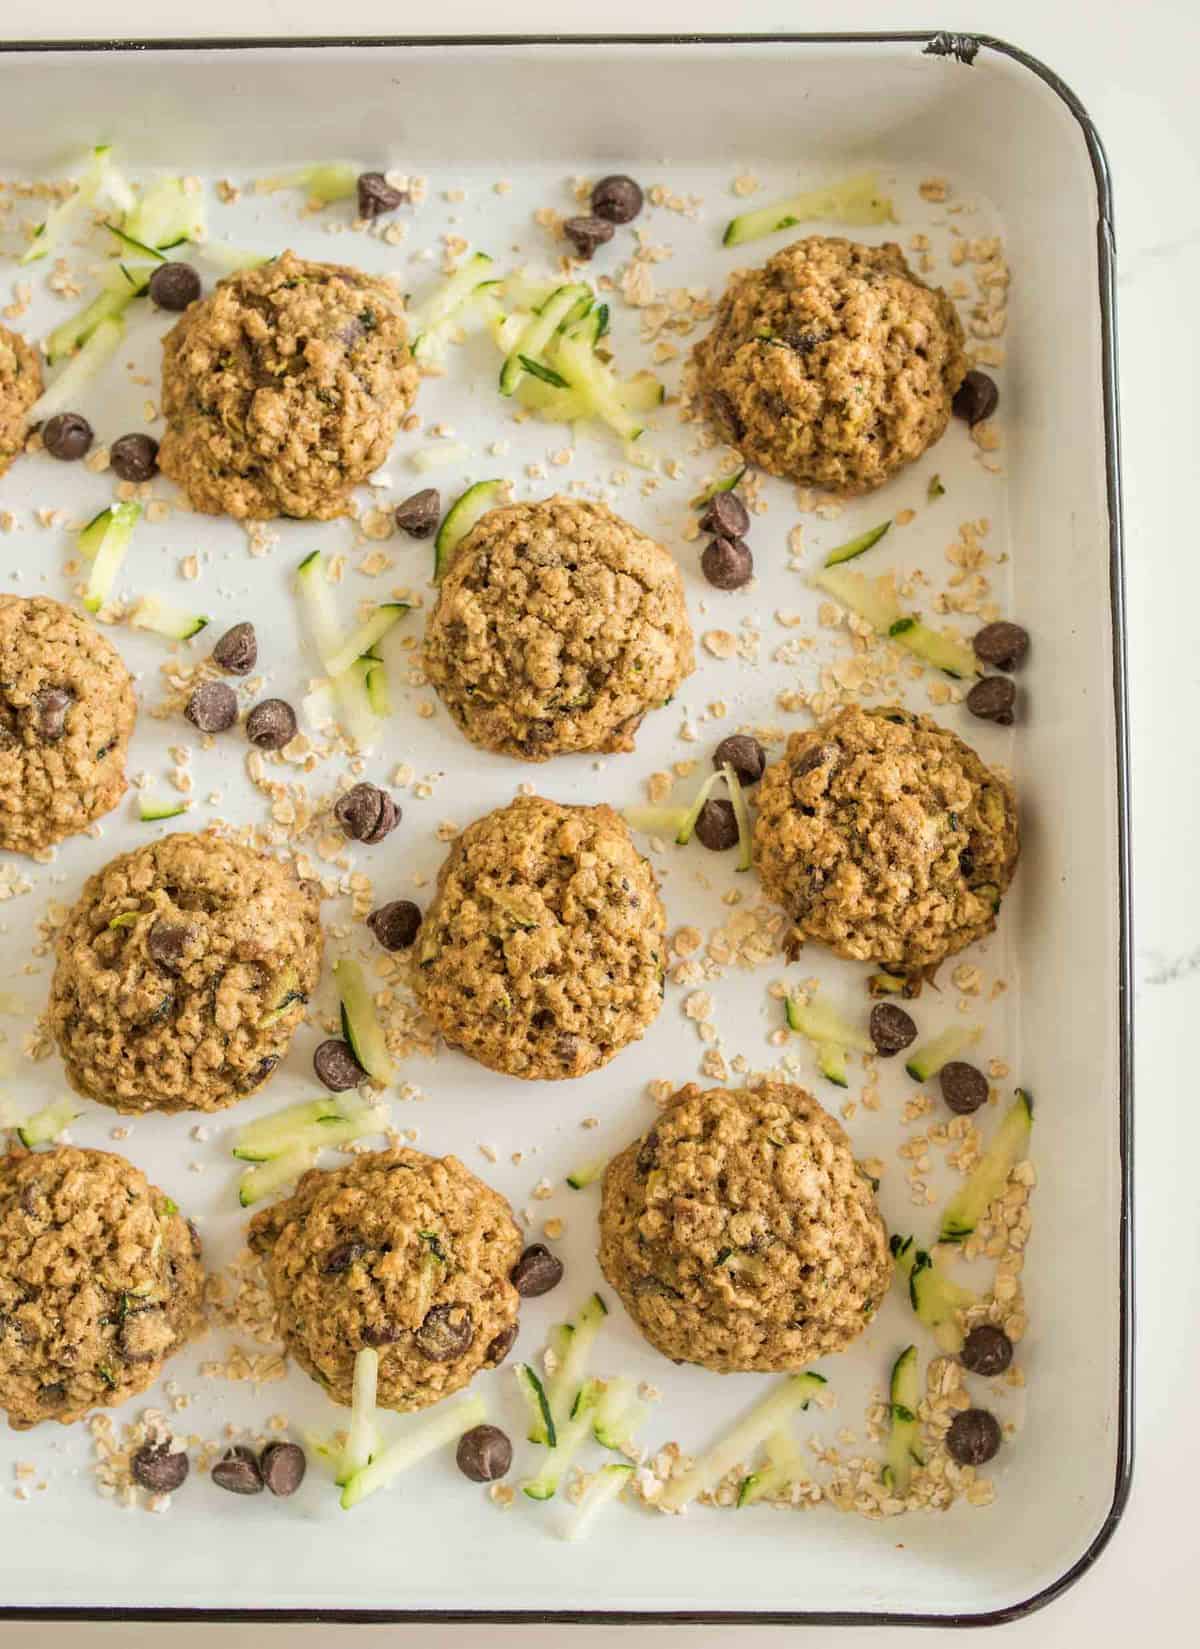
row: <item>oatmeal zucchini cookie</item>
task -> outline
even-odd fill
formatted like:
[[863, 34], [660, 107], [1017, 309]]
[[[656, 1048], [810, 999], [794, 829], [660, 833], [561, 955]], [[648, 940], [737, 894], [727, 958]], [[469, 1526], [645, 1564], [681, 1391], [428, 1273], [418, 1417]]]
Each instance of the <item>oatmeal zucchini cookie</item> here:
[[869, 1322], [891, 1283], [892, 1259], [870, 1180], [855, 1161], [844, 1129], [807, 1093], [798, 1087], [770, 1084], [754, 1090], [701, 1089], [691, 1084], [678, 1092], [651, 1129], [612, 1160], [605, 1173], [600, 1221], [600, 1266], [645, 1338], [665, 1356], [720, 1372], [778, 1372], [799, 1370], [821, 1356], [844, 1350]]
[[528, 1079], [576, 1078], [605, 1064], [628, 1043], [640, 1038], [660, 1010], [665, 954], [665, 917], [652, 867], [635, 849], [626, 824], [609, 806], [567, 806], [537, 797], [522, 797], [470, 825], [455, 842], [439, 874], [436, 896], [427, 911], [417, 943], [417, 990], [424, 1007], [447, 1041], [491, 1069]]
[[121, 856], [90, 878], [60, 933], [48, 1017], [71, 1083], [79, 1092], [123, 1112], [216, 1110], [233, 1103], [265, 1082], [286, 1052], [319, 976], [322, 948], [318, 892], [277, 860], [215, 835], [178, 833]]
[[68, 608], [47, 597], [0, 596], [0, 850], [33, 853], [80, 831], [115, 807], [126, 789], [125, 756], [136, 713], [132, 680], [118, 653], [100, 632]]
[[707, 413], [721, 434], [749, 461], [776, 475], [841, 494], [860, 494], [878, 487], [942, 436], [950, 416], [952, 399], [967, 369], [961, 325], [948, 295], [917, 278], [894, 242], [871, 248], [842, 238], [813, 236], [781, 249], [762, 268], [738, 271], [731, 278], [711, 332], [695, 348], [697, 382]]
[[425, 641], [425, 671], [461, 730], [474, 745], [527, 760], [542, 760], [566, 752], [631, 750], [643, 715], [668, 701], [694, 667], [693, 643], [680, 573], [670, 553], [599, 503], [554, 496], [546, 501], [507, 505], [485, 513], [458, 548], [428, 622]]
[[306, 1172], [293, 1194], [258, 1213], [249, 1226], [249, 1246], [264, 1257], [266, 1274], [289, 1352], [338, 1404], [350, 1405], [355, 1355], [365, 1346], [379, 1349], [378, 1402], [386, 1408], [421, 1409], [462, 1388], [482, 1369], [502, 1363], [516, 1338], [519, 1298], [509, 1276], [521, 1253], [521, 1239], [508, 1203], [452, 1156], [438, 1159], [407, 1148], [360, 1155], [334, 1170]]
[[993, 930], [1000, 903], [1017, 865], [1019, 842], [1015, 796], [1008, 778], [988, 768], [965, 742], [930, 718], [895, 709], [865, 709], [846, 707], [820, 728], [791, 735], [783, 758], [768, 768], [759, 786], [753, 855], [765, 890], [790, 913], [798, 937], [826, 943], [841, 956], [916, 971], [929, 968]]
[[28, 411], [42, 392], [42, 373], [37, 351], [19, 334], [0, 324], [0, 477], [4, 474], [16, 457], [22, 452], [28, 429]]
[[170, 1199], [122, 1156], [63, 1145], [45, 1152], [11, 1154], [0, 1159], [0, 1405], [14, 1428], [23, 1429], [49, 1419], [70, 1423], [97, 1407], [117, 1406], [155, 1382], [167, 1358], [199, 1331], [203, 1285], [199, 1238]]
[[345, 266], [309, 261], [286, 251], [280, 258], [221, 280], [210, 296], [192, 304], [164, 339], [163, 408], [167, 426], [159, 454], [159, 468], [186, 491], [195, 509], [245, 520], [280, 516], [327, 519], [346, 513], [348, 493], [382, 464], [416, 391], [418, 376], [410, 355], [401, 298], [389, 281]]

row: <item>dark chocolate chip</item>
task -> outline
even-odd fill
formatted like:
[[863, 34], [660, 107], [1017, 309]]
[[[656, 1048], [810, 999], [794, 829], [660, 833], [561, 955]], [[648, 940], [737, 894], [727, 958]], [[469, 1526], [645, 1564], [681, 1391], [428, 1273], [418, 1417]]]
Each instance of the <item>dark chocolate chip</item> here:
[[511, 1280], [519, 1295], [524, 1298], [538, 1297], [552, 1290], [562, 1279], [564, 1272], [563, 1263], [542, 1244], [534, 1244], [525, 1249], [512, 1270]]
[[997, 669], [1007, 671], [1015, 670], [1024, 660], [1030, 644], [1030, 634], [1021, 626], [1008, 621], [996, 621], [983, 627], [973, 638], [973, 648], [980, 661]]
[[514, 1322], [498, 1334], [489, 1345], [485, 1354], [485, 1362], [490, 1366], [498, 1366], [507, 1358], [518, 1336], [518, 1324]]
[[473, 1316], [469, 1307], [461, 1301], [434, 1306], [427, 1314], [414, 1336], [417, 1347], [430, 1361], [441, 1362], [456, 1361], [466, 1353], [474, 1338]]
[[253, 624], [249, 622], [240, 622], [232, 627], [221, 636], [212, 649], [212, 659], [222, 670], [237, 676], [244, 676], [250, 673], [257, 663], [258, 651], [256, 634]]
[[227, 683], [216, 681], [204, 681], [192, 692], [184, 711], [185, 717], [200, 731], [207, 734], [223, 733], [235, 724], [238, 718], [238, 700], [235, 692]]
[[40, 1386], [38, 1393], [39, 1402], [43, 1407], [52, 1408], [64, 1401], [67, 1395], [65, 1383], [59, 1382], [52, 1382]]
[[511, 1467], [513, 1452], [512, 1445], [506, 1434], [493, 1424], [479, 1424], [461, 1435], [456, 1452], [456, 1462], [461, 1472], [473, 1482], [490, 1482], [504, 1477]]
[[134, 1481], [153, 1493], [168, 1494], [178, 1489], [187, 1478], [190, 1464], [188, 1454], [183, 1450], [172, 1450], [167, 1443], [142, 1445], [130, 1459], [130, 1470]]
[[262, 1084], [279, 1063], [278, 1056], [269, 1055], [262, 1058], [251, 1071], [243, 1075], [237, 1084], [238, 1092], [244, 1094], [249, 1094]]
[[359, 782], [339, 798], [334, 808], [334, 814], [349, 838], [368, 844], [378, 843], [400, 822], [401, 810], [384, 790], [367, 782]]
[[946, 1435], [946, 1447], [952, 1458], [961, 1465], [979, 1466], [993, 1458], [998, 1451], [1002, 1438], [1001, 1426], [990, 1412], [980, 1409], [968, 1409], [955, 1417]]
[[53, 743], [61, 739], [65, 733], [67, 713], [74, 701], [71, 691], [59, 686], [48, 686], [38, 689], [34, 694], [31, 701], [35, 717], [38, 735], [44, 742]]
[[366, 1250], [366, 1246], [360, 1242], [349, 1241], [337, 1245], [328, 1252], [321, 1267], [322, 1275], [338, 1275], [347, 1271], [350, 1267]]
[[591, 196], [592, 211], [597, 216], [613, 224], [626, 224], [638, 216], [645, 202], [642, 188], [628, 175], [615, 174], [604, 177], [594, 185]]
[[939, 1074], [940, 1086], [943, 1099], [949, 1109], [957, 1114], [971, 1114], [980, 1108], [988, 1099], [989, 1089], [987, 1078], [975, 1066], [963, 1061], [951, 1061], [944, 1066]]
[[734, 489], [715, 493], [709, 501], [699, 521], [700, 530], [720, 538], [735, 540], [744, 537], [750, 526], [750, 515], [744, 503]]
[[983, 372], [973, 369], [968, 371], [953, 398], [952, 407], [954, 415], [972, 426], [990, 417], [997, 408], [999, 396], [998, 389], [993, 379]]
[[382, 1323], [366, 1325], [363, 1330], [363, 1341], [367, 1346], [378, 1347], [399, 1342], [403, 1337], [405, 1331], [401, 1326], [385, 1319]]
[[983, 1376], [994, 1376], [1004, 1373], [1010, 1366], [1013, 1355], [1013, 1345], [1006, 1333], [999, 1326], [988, 1323], [981, 1323], [972, 1328], [965, 1338], [960, 1354], [961, 1361], [970, 1372]]
[[314, 1052], [313, 1063], [316, 1076], [327, 1089], [334, 1092], [342, 1092], [359, 1086], [366, 1078], [367, 1074], [358, 1061], [348, 1043], [342, 1040], [330, 1038], [322, 1042]]
[[409, 948], [414, 942], [420, 927], [422, 918], [420, 910], [413, 902], [406, 900], [393, 900], [374, 911], [367, 917], [367, 925], [383, 948], [389, 951], [399, 951]]
[[221, 1488], [239, 1495], [260, 1494], [265, 1486], [257, 1458], [252, 1450], [240, 1444], [226, 1451], [225, 1455], [212, 1466], [211, 1473], [212, 1481]]
[[599, 246], [607, 243], [613, 238], [615, 231], [613, 222], [598, 216], [579, 216], [565, 220], [562, 226], [564, 234], [571, 242], [579, 259], [590, 260]]
[[651, 1130], [641, 1142], [635, 1163], [637, 1175], [645, 1179], [658, 1164], [658, 1156], [659, 1136], [655, 1130]]
[[739, 837], [736, 815], [732, 802], [724, 798], [708, 799], [701, 809], [694, 826], [694, 834], [703, 846], [713, 851], [726, 851], [737, 844]]
[[307, 1466], [304, 1450], [292, 1441], [272, 1441], [262, 1451], [259, 1461], [261, 1476], [271, 1493], [280, 1497], [290, 1496], [299, 1488], [305, 1477]]
[[159, 308], [180, 313], [201, 296], [202, 286], [198, 273], [191, 265], [177, 260], [160, 264], [151, 276], [148, 289], [150, 298]]
[[1016, 692], [1013, 682], [1005, 676], [986, 676], [979, 680], [968, 692], [965, 702], [970, 713], [980, 719], [990, 721], [1003, 726], [1008, 726], [1013, 724]]
[[158, 442], [144, 433], [136, 432], [124, 435], [117, 439], [110, 448], [110, 468], [119, 479], [134, 483], [149, 481], [158, 470]]
[[357, 180], [357, 204], [359, 218], [373, 219], [393, 211], [408, 201], [410, 197], [407, 193], [390, 185], [382, 172], [373, 171], [361, 173]]
[[194, 1258], [202, 1258], [203, 1249], [202, 1240], [198, 1229], [191, 1219], [185, 1221], [188, 1231], [191, 1250]]
[[963, 848], [959, 854], [959, 870], [964, 879], [968, 880], [973, 876], [975, 869], [975, 860], [973, 852], [968, 848]]
[[147, 936], [147, 950], [152, 960], [168, 974], [178, 973], [188, 944], [193, 936], [194, 930], [185, 923], [174, 922], [167, 918], [158, 918], [152, 925]]
[[297, 718], [290, 704], [278, 698], [270, 698], [262, 701], [251, 710], [246, 720], [245, 729], [247, 738], [258, 748], [274, 751], [284, 747], [295, 737], [297, 729]]
[[437, 529], [441, 512], [440, 494], [436, 488], [425, 488], [411, 495], [395, 507], [395, 518], [397, 527], [411, 538], [422, 540], [429, 538]]
[[744, 540], [715, 537], [707, 544], [701, 558], [702, 573], [711, 585], [722, 590], [735, 590], [745, 585], [753, 575], [753, 555]]
[[762, 745], [750, 735], [735, 734], [727, 737], [718, 744], [713, 757], [714, 768], [719, 769], [727, 765], [732, 768], [742, 786], [752, 786], [760, 780], [766, 765], [766, 756]]
[[912, 1018], [905, 1010], [890, 1002], [878, 1002], [872, 1007], [869, 1023], [869, 1034], [878, 1054], [883, 1057], [890, 1057], [911, 1045], [917, 1034], [917, 1028]]
[[839, 753], [836, 746], [818, 743], [809, 747], [791, 762], [791, 770], [793, 778], [801, 778], [818, 769], [835, 764]]
[[43, 426], [42, 437], [44, 448], [54, 458], [64, 461], [75, 461], [86, 455], [93, 443], [94, 433], [89, 421], [81, 414], [69, 411], [53, 415]]

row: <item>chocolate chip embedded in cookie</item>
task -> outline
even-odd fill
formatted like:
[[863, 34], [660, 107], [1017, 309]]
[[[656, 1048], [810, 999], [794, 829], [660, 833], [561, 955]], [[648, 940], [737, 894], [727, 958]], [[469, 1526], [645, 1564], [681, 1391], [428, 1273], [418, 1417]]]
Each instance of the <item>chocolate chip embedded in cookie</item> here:
[[505, 505], [488, 511], [464, 538], [440, 587], [425, 636], [425, 672], [463, 733], [479, 747], [539, 762], [566, 752], [631, 750], [643, 716], [668, 701], [694, 667], [693, 644], [680, 572], [669, 552], [601, 504], [558, 496], [540, 502]]
[[[166, 1360], [200, 1329], [203, 1273], [188, 1225], [171, 1200], [122, 1156], [62, 1145], [49, 1151], [0, 1157], [0, 1406], [16, 1429], [48, 1420], [72, 1422], [96, 1407], [116, 1406], [153, 1384]], [[187, 1455], [148, 1462], [135, 1456], [134, 1472], [141, 1483], [153, 1475], [159, 1488], [175, 1487], [187, 1472]]]
[[135, 718], [133, 683], [118, 653], [101, 633], [73, 611], [50, 598], [0, 595], [0, 850], [31, 853], [79, 832], [115, 807], [126, 789], [125, 757]]
[[285, 1054], [319, 976], [322, 946], [317, 893], [285, 864], [216, 835], [179, 833], [120, 856], [91, 878], [60, 931], [48, 1016], [71, 1083], [80, 1092], [124, 1112], [218, 1110], [261, 1086]]
[[694, 350], [698, 384], [712, 422], [743, 457], [772, 473], [837, 493], [856, 494], [876, 488], [938, 440], [948, 426], [953, 398], [966, 370], [962, 328], [949, 296], [915, 276], [895, 243], [870, 248], [842, 238], [813, 236], [780, 250], [763, 267], [734, 273], [719, 306], [713, 328]]
[[644, 1033], [661, 1008], [666, 922], [652, 867], [636, 850], [624, 821], [609, 806], [566, 806], [537, 797], [521, 798], [473, 823], [457, 838], [439, 874], [437, 892], [422, 922], [417, 948], [416, 989], [424, 1007], [448, 1042], [492, 1069], [528, 1079], [557, 1079], [582, 1075], [601, 1066]]
[[452, 1157], [437, 1159], [407, 1148], [359, 1155], [335, 1169], [305, 1173], [294, 1193], [255, 1216], [249, 1228], [249, 1245], [264, 1257], [266, 1276], [288, 1350], [337, 1403], [350, 1404], [355, 1356], [365, 1346], [379, 1349], [378, 1400], [384, 1408], [420, 1409], [462, 1388], [483, 1368], [496, 1365], [516, 1326], [520, 1298], [509, 1277], [522, 1245], [508, 1202]]

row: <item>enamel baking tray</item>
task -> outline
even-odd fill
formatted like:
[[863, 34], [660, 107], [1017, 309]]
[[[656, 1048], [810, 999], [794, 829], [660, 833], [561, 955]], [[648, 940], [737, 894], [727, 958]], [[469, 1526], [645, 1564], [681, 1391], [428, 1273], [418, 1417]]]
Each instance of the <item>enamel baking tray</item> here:
[[[997, 730], [952, 704], [934, 712], [1015, 773], [1023, 808], [1024, 858], [996, 935], [965, 958], [1008, 990], [982, 1005], [986, 1057], [1002, 1057], [1038, 1098], [1024, 1390], [993, 1397], [1018, 1432], [993, 1464], [995, 1504], [877, 1522], [834, 1512], [691, 1512], [678, 1520], [613, 1506], [583, 1545], [560, 1541], [565, 1505], [497, 1507], [457, 1475], [448, 1453], [346, 1516], [315, 1469], [294, 1500], [231, 1501], [196, 1472], [164, 1517], [117, 1508], [97, 1497], [85, 1427], [0, 1437], [2, 1606], [19, 1616], [848, 1622], [1004, 1620], [1048, 1601], [1088, 1568], [1116, 1526], [1130, 1477], [1130, 959], [1122, 599], [1109, 183], [1098, 137], [1070, 90], [1038, 63], [998, 41], [913, 33], [888, 37], [113, 43], [0, 48], [0, 149], [8, 178], [65, 175], [94, 141], [114, 141], [133, 176], [161, 167], [205, 179], [214, 236], [392, 271], [418, 296], [437, 274], [443, 233], [459, 235], [507, 267], [553, 255], [534, 209], [573, 210], [570, 179], [618, 169], [704, 203], [695, 215], [658, 207], [637, 225], [671, 255], [652, 267], [658, 290], [722, 285], [729, 268], [765, 257], [787, 237], [725, 252], [718, 230], [734, 210], [869, 164], [881, 170], [902, 222], [863, 239], [929, 233], [936, 281], [952, 281], [946, 209], [921, 197], [921, 179], [949, 178], [967, 236], [1001, 235], [1012, 277], [993, 474], [959, 422], [918, 465], [835, 520], [800, 514], [791, 488], [769, 482], [753, 529], [758, 585], [723, 596], [700, 579], [686, 501], [717, 467], [669, 408], [647, 438], [666, 464], [653, 491], [603, 435], [580, 434], [570, 466], [550, 464], [567, 432], [507, 418], [495, 394], [492, 344], [472, 338], [420, 394], [425, 431], [398, 439], [380, 506], [424, 484], [408, 461], [441, 421], [469, 455], [432, 479], [450, 496], [470, 480], [505, 473], [522, 499], [574, 484], [597, 491], [679, 554], [695, 629], [759, 636], [756, 659], [700, 656], [699, 672], [621, 759], [571, 758], [528, 770], [472, 750], [395, 669], [397, 710], [366, 772], [383, 781], [404, 761], [433, 795], [403, 791], [404, 824], [381, 848], [355, 850], [382, 898], [407, 893], [442, 860], [438, 829], [506, 802], [525, 778], [559, 800], [640, 801], [646, 776], [744, 724], [807, 725], [775, 704], [838, 656], [803, 572], [789, 568], [788, 531], [803, 520], [806, 570], [831, 546], [906, 508], [916, 518], [873, 553], [880, 567], [923, 568], [940, 588], [959, 522], [985, 518], [994, 600], [1033, 631], [1021, 725]], [[574, 1084], [519, 1084], [448, 1054], [404, 1065], [424, 1099], [393, 1098], [393, 1117], [432, 1152], [453, 1151], [534, 1216], [565, 1219], [566, 1284], [525, 1310], [518, 1356], [536, 1355], [546, 1328], [600, 1281], [593, 1254], [598, 1190], [566, 1191], [562, 1178], [582, 1158], [616, 1149], [652, 1119], [649, 1081], [697, 1079], [704, 1047], [674, 985], [656, 1026], [606, 1069]], [[394, 560], [375, 580], [349, 573], [344, 603], [406, 585], [428, 593], [429, 549], [401, 538], [357, 548], [351, 523], [282, 523], [270, 554], [253, 557], [238, 526], [178, 511], [141, 527], [119, 587], [203, 608], [217, 627], [254, 616], [269, 691], [299, 702], [313, 669], [290, 588], [290, 572], [309, 549]], [[228, 1135], [236, 1122], [311, 1094], [312, 1023], [269, 1089], [191, 1138], [192, 1117], [138, 1119], [122, 1148], [198, 1220], [215, 1267], [241, 1246]], [[49, 960], [29, 954], [36, 924], [109, 856], [168, 826], [140, 824], [128, 799], [97, 835], [68, 842], [0, 912], [0, 973], [27, 1004], [27, 1022], [0, 1020], [20, 1069], [11, 1086], [32, 1107], [63, 1091], [58, 1062], [22, 1063], [19, 1048], [46, 996]], [[213, 183], [341, 156], [429, 178], [402, 245], [327, 229], [350, 221], [345, 206], [303, 219], [295, 194], [217, 205]], [[51, 506], [83, 519], [112, 497], [106, 477], [30, 457], [0, 483], [15, 530], [0, 537], [0, 588], [70, 597], [68, 531], [34, 513]], [[653, 1380], [664, 1394], [645, 1436], [698, 1452], [761, 1391], [761, 1381], [672, 1367], [641, 1344], [614, 1300], [594, 1367]], [[168, 1370], [194, 1402], [180, 1423], [205, 1437], [286, 1413], [293, 1430], [345, 1421], [300, 1373], [258, 1389], [198, 1375], [231, 1341], [220, 1329]], [[729, 968], [710, 987], [722, 1052], [763, 1070], [786, 1054], [831, 1108], [842, 1096], [819, 1081], [805, 1047], [768, 1042], [781, 1016], [765, 987], [786, 973], [781, 956], [754, 971]], [[898, 1290], [850, 1354], [824, 1363], [837, 1407], [804, 1418], [827, 1443], [847, 1427], [864, 1449], [864, 1408], [915, 1325]], [[711, 930], [758, 891], [697, 845], [656, 855], [671, 923]], [[145, 315], [84, 406], [104, 439], [147, 424], [163, 323]], [[880, 1198], [891, 1228], [928, 1233], [934, 1210], [913, 1209], [898, 1156], [908, 1078], [886, 1067], [879, 1113], [858, 1109], [848, 1125], [857, 1150], [887, 1162]], [[184, 825], [268, 823], [236, 735], [193, 755], [194, 807]], [[186, 724], [142, 714], [129, 764], [162, 793]], [[862, 1011], [862, 972], [811, 951], [793, 971]], [[152, 705], [168, 643], [121, 627], [112, 632]], [[614, 348], [622, 367], [651, 365], [634, 310], [614, 302]], [[33, 306], [17, 323], [40, 337], [66, 310], [35, 269]], [[344, 900], [326, 905], [330, 957], [363, 944]], [[519, 1432], [510, 1373], [481, 1380], [494, 1419]], [[116, 1118], [91, 1106], [72, 1137], [105, 1146]], [[950, 988], [914, 1008], [924, 1033], [957, 1011]], [[7, 227], [0, 281], [11, 300], [19, 238]], [[48, 1486], [21, 1501], [12, 1492], [21, 1460]], [[615, 269], [633, 246], [626, 230], [593, 269]], [[806, 633], [813, 652], [784, 662], [776, 649]], [[336, 762], [306, 780], [315, 795], [333, 789]], [[731, 186], [746, 173], [761, 183], [747, 202]], [[926, 484], [936, 471], [947, 494], [927, 507]], [[558, 1188], [549, 1202], [530, 1198], [543, 1175]], [[183, 583], [179, 563], [194, 554], [201, 578]], [[332, 1007], [328, 968], [314, 1015]]]

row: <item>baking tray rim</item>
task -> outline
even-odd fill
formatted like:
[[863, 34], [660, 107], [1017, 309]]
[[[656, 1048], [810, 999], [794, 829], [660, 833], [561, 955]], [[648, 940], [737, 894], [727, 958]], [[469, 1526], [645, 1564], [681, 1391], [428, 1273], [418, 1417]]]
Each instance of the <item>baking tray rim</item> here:
[[1067, 83], [1038, 58], [995, 36], [934, 30], [845, 32], [379, 35], [76, 40], [0, 42], [0, 55], [71, 53], [276, 50], [338, 48], [724, 45], [917, 45], [926, 54], [953, 58], [968, 68], [982, 49], [1006, 57], [1041, 81], [1062, 102], [1082, 132], [1097, 187], [1097, 249], [1106, 494], [1109, 523], [1109, 573], [1117, 782], [1118, 956], [1117, 960], [1119, 1205], [1118, 1371], [1116, 1461], [1112, 1498], [1102, 1525], [1081, 1555], [1055, 1579], [1024, 1600], [992, 1610], [946, 1614], [901, 1611], [565, 1610], [266, 1608], [260, 1609], [0, 1606], [0, 1622], [13, 1620], [206, 1623], [489, 1624], [856, 1626], [992, 1626], [1017, 1621], [1050, 1604], [1078, 1582], [1106, 1549], [1123, 1515], [1131, 1490], [1134, 1452], [1133, 1108], [1133, 1001], [1129, 727], [1113, 219], [1111, 174], [1103, 142], [1085, 106]]

